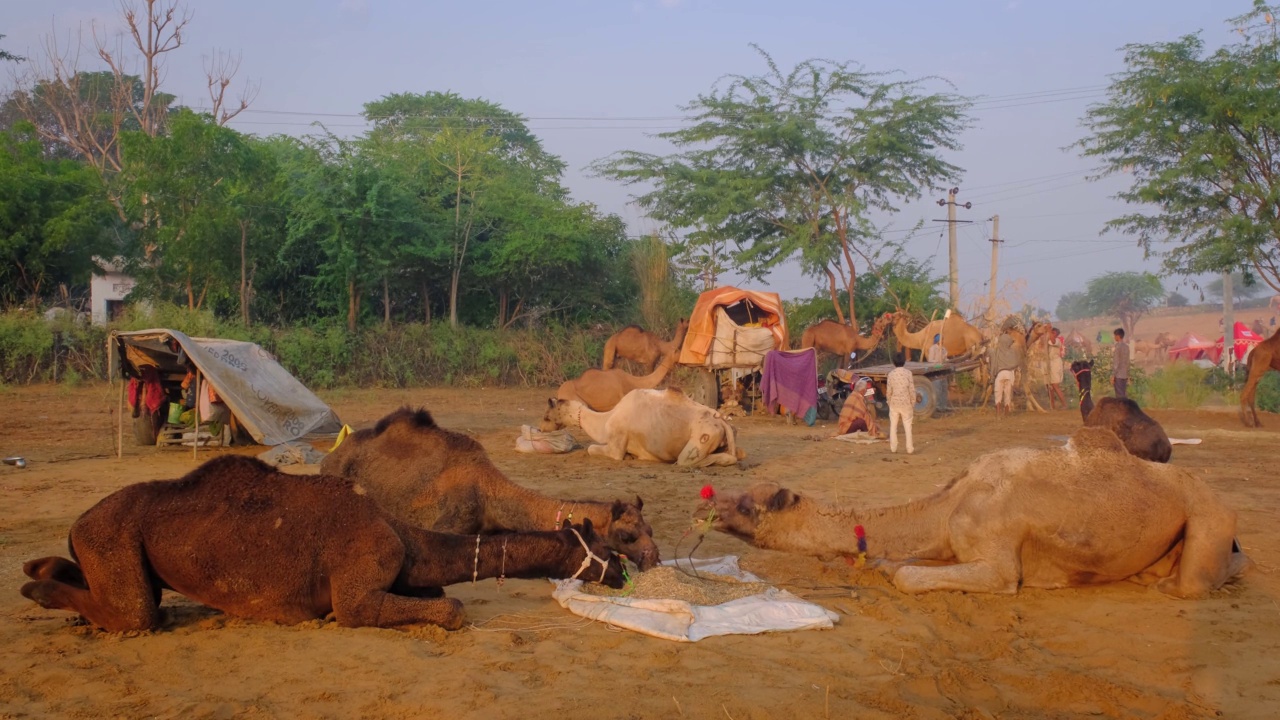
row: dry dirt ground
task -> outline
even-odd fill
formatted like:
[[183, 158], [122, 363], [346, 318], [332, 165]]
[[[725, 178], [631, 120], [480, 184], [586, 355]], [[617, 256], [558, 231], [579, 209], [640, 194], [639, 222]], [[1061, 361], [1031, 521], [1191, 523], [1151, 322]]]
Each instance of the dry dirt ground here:
[[[698, 555], [740, 554], [745, 568], [841, 614], [834, 630], [671, 643], [580, 620], [557, 607], [544, 581], [462, 584], [447, 590], [464, 601], [472, 626], [460, 631], [346, 629], [321, 621], [286, 627], [239, 622], [167, 594], [165, 628], [128, 637], [92, 631], [62, 612], [45, 611], [19, 596], [24, 559], [65, 552], [66, 530], [79, 514], [108, 493], [131, 482], [179, 476], [193, 466], [191, 452], [126, 446], [123, 459], [114, 458], [113, 390], [104, 384], [79, 388], [37, 387], [0, 390], [0, 453], [26, 455], [29, 468], [0, 467], [0, 717], [440, 717], [532, 718], [562, 715], [608, 718], [870, 718], [1271, 717], [1280, 706], [1280, 534], [1280, 481], [1275, 460], [1280, 418], [1268, 414], [1265, 430], [1243, 430], [1233, 413], [1154, 412], [1173, 436], [1204, 438], [1200, 447], [1175, 447], [1174, 462], [1204, 478], [1239, 511], [1239, 538], [1259, 566], [1241, 582], [1200, 601], [1176, 601], [1134, 584], [1057, 591], [1029, 590], [1012, 597], [942, 593], [902, 596], [873, 571], [860, 572], [845, 564], [755, 550], [728, 536], [710, 535]], [[692, 471], [632, 461], [618, 464], [585, 455], [524, 456], [512, 450], [519, 425], [538, 416], [547, 391], [476, 389], [338, 391], [325, 395], [346, 422], [361, 427], [402, 403], [427, 406], [444, 426], [475, 435], [509, 476], [551, 494], [572, 497], [642, 497], [665, 557], [671, 557], [705, 482], [730, 489], [768, 478], [820, 497], [873, 506], [928, 495], [982, 452], [1012, 445], [1048, 447], [1080, 424], [1074, 412], [1019, 416], [999, 424], [985, 411], [964, 411], [917, 426], [916, 456], [890, 456], [884, 446], [859, 446], [823, 439], [833, 428], [790, 426], [775, 417], [738, 420], [745, 467]]]

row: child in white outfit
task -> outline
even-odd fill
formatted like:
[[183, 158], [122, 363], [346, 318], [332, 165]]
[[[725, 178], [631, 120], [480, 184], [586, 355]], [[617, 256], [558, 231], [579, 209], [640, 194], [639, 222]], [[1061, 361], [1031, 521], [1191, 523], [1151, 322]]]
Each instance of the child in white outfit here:
[[891, 452], [897, 453], [897, 429], [900, 418], [904, 429], [906, 452], [912, 455], [914, 451], [912, 433], [913, 411], [915, 400], [914, 378], [911, 372], [905, 368], [905, 353], [899, 352], [893, 358], [895, 369], [889, 372], [886, 378], [886, 389], [889, 412], [890, 431], [889, 436]]

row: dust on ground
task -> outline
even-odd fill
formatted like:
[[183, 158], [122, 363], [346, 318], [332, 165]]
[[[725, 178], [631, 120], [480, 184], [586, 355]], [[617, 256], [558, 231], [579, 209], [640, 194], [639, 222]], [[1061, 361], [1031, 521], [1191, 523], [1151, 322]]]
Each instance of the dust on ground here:
[[[101, 633], [73, 623], [68, 613], [43, 610], [18, 595], [23, 560], [66, 552], [66, 531], [77, 516], [105, 495], [131, 482], [179, 476], [195, 466], [191, 451], [133, 447], [126, 433], [123, 459], [115, 458], [114, 388], [0, 388], [0, 454], [28, 457], [27, 469], [0, 466], [0, 718], [59, 717], [434, 717], [532, 718], [584, 713], [601, 718], [699, 717], [1024, 718], [1103, 716], [1133, 718], [1268, 717], [1280, 706], [1280, 534], [1280, 482], [1275, 463], [1280, 417], [1264, 415], [1265, 430], [1243, 430], [1234, 413], [1153, 411], [1173, 437], [1203, 437], [1203, 445], [1175, 447], [1174, 462], [1205, 479], [1239, 511], [1240, 541], [1259, 566], [1241, 582], [1200, 601], [1177, 601], [1131, 583], [1079, 590], [1026, 590], [1015, 596], [898, 593], [880, 576], [845, 564], [753, 549], [727, 535], [709, 534], [698, 555], [738, 554], [744, 568], [840, 614], [834, 630], [715, 638], [684, 645], [616, 630], [572, 616], [552, 601], [546, 581], [508, 581], [500, 591], [493, 580], [447, 588], [464, 602], [472, 626], [461, 631], [346, 629], [322, 620], [286, 628], [235, 620], [167, 593], [165, 628], [128, 637]], [[999, 423], [987, 412], [967, 410], [917, 425], [914, 456], [890, 455], [884, 444], [865, 446], [826, 440], [831, 423], [811, 428], [762, 417], [736, 420], [748, 456], [741, 467], [692, 470], [635, 461], [616, 463], [577, 452], [553, 456], [520, 455], [513, 448], [519, 425], [537, 419], [549, 391], [498, 389], [341, 390], [322, 394], [346, 422], [361, 427], [402, 404], [427, 406], [443, 426], [475, 435], [510, 478], [556, 496], [605, 498], [641, 496], [665, 558], [672, 557], [705, 483], [735, 489], [766, 478], [825, 500], [880, 505], [929, 495], [982, 452], [1010, 446], [1051, 447], [1080, 425], [1078, 413], [1023, 414]], [[200, 461], [220, 452], [256, 452], [253, 448], [200, 452]]]

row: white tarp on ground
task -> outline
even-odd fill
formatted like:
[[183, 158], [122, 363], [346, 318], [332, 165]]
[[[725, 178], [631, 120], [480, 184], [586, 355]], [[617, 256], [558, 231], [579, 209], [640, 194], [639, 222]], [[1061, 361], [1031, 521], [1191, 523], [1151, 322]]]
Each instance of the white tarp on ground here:
[[[836, 614], [783, 590], [770, 588], [765, 592], [714, 606], [702, 606], [671, 599], [641, 599], [593, 595], [581, 592], [582, 580], [557, 580], [553, 596], [561, 605], [577, 615], [656, 637], [681, 642], [695, 642], [711, 636], [832, 628], [839, 618]], [[760, 578], [740, 569], [735, 555], [720, 558], [694, 559], [693, 564], [700, 571], [733, 577], [744, 582], [763, 582]], [[668, 560], [663, 565], [675, 565], [674, 561]]]
[[278, 363], [270, 354], [254, 343], [210, 338], [192, 338], [176, 330], [151, 329], [131, 332], [113, 332], [109, 340], [113, 372], [119, 372], [121, 360], [127, 364], [134, 375], [142, 364], [154, 364], [164, 373], [181, 375], [185, 370], [168, 343], [170, 339], [175, 340], [203, 377], [210, 382], [240, 423], [259, 444], [277, 445], [312, 435], [334, 434], [342, 427], [342, 423], [331, 409]]

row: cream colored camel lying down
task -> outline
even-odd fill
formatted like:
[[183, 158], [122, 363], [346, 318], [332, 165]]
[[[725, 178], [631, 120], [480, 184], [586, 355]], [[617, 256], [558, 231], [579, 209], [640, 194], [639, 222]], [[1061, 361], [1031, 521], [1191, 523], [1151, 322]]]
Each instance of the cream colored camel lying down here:
[[628, 455], [641, 459], [698, 467], [713, 465], [732, 465], [745, 456], [745, 452], [736, 446], [736, 430], [721, 414], [692, 400], [677, 390], [640, 389], [629, 391], [611, 411], [595, 412], [577, 400], [551, 399], [539, 429], [550, 431], [566, 427], [580, 427], [596, 443], [587, 447], [588, 453], [622, 460]]
[[1128, 454], [1112, 430], [1084, 426], [1065, 447], [1047, 450], [1011, 449], [983, 455], [942, 490], [929, 497], [899, 506], [867, 510], [823, 505], [774, 484], [758, 484], [741, 493], [716, 494], [716, 529], [739, 537], [759, 547], [820, 556], [858, 556], [859, 526], [868, 558], [881, 558], [897, 589], [911, 593], [939, 590], [1016, 593], [1020, 587], [1061, 588], [1132, 579], [1182, 599], [1203, 596], [1246, 571], [1252, 564], [1235, 543], [1236, 516], [1203, 482], [1177, 467], [1145, 461]]

